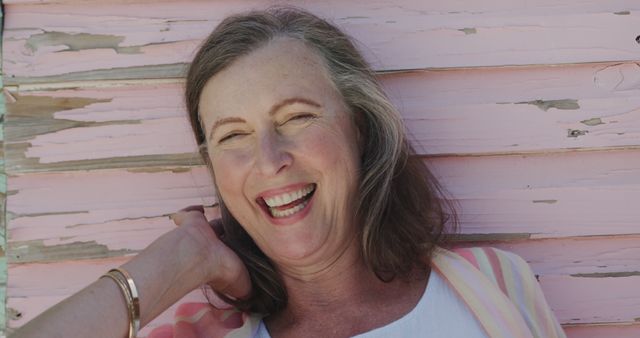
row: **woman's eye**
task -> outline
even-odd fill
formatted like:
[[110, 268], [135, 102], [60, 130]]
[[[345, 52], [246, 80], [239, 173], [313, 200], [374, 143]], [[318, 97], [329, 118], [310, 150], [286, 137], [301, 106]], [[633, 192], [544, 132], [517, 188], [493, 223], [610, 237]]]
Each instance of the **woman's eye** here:
[[223, 142], [231, 140], [235, 138], [239, 138], [241, 136], [246, 135], [246, 133], [234, 132], [233, 132], [222, 137], [218, 142], [219, 143], [223, 143]]
[[308, 113], [303, 113], [301, 114], [297, 114], [285, 121], [285, 123], [294, 122], [305, 122], [316, 117], [314, 114]]

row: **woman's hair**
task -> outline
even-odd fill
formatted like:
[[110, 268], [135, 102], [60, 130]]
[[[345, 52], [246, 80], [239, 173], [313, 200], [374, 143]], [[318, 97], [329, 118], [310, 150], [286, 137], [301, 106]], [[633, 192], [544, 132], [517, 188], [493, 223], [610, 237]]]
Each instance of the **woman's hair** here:
[[[206, 138], [199, 118], [198, 107], [202, 90], [209, 79], [239, 58], [248, 54], [278, 37], [288, 37], [302, 42], [322, 57], [329, 75], [349, 110], [361, 137], [361, 155], [358, 200], [356, 212], [362, 255], [369, 268], [383, 281], [389, 281], [396, 277], [406, 278], [416, 266], [426, 267], [425, 263], [435, 247], [442, 243], [446, 222], [456, 227], [456, 215], [452, 203], [444, 197], [442, 189], [421, 158], [417, 157], [407, 138], [400, 115], [384, 93], [371, 68], [356, 49], [350, 38], [330, 23], [303, 10], [289, 7], [275, 7], [262, 11], [254, 11], [229, 17], [222, 21], [204, 42], [190, 66], [186, 81], [186, 105], [197, 142], [205, 161], [211, 167], [206, 149]], [[287, 294], [282, 281], [269, 258], [262, 252], [231, 214], [218, 194], [225, 234], [223, 240], [237, 253], [247, 266], [253, 283], [253, 294], [247, 301], [235, 300], [219, 295], [225, 300], [242, 309], [267, 314], [275, 313], [286, 306]]]

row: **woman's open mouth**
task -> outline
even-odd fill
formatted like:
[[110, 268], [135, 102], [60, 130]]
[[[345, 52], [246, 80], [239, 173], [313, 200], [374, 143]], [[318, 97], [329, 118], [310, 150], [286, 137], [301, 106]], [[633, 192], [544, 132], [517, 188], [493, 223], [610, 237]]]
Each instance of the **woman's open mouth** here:
[[312, 183], [297, 190], [264, 198], [258, 198], [258, 202], [267, 212], [270, 216], [277, 219], [290, 217], [299, 213], [308, 205], [316, 189], [316, 184]]

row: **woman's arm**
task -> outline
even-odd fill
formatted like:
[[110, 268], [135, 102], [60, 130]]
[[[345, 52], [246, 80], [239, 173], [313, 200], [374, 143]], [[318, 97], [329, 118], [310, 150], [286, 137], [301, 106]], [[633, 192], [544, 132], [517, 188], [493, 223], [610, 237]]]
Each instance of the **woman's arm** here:
[[[140, 327], [144, 326], [185, 295], [199, 286], [208, 282], [217, 290], [239, 298], [249, 294], [251, 288], [248, 273], [238, 257], [218, 239], [201, 212], [192, 210], [177, 213], [173, 220], [181, 226], [163, 235], [128, 262], [121, 266], [131, 274], [139, 293], [140, 307]], [[126, 337], [129, 320], [125, 299], [116, 282], [108, 278], [101, 278], [90, 285], [46, 311], [16, 331], [11, 337]]]

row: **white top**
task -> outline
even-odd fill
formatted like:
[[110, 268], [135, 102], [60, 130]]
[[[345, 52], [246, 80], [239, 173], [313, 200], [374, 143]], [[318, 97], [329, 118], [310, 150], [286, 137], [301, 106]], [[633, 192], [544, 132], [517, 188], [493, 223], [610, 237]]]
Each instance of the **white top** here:
[[[418, 337], [477, 338], [488, 338], [477, 320], [463, 301], [439, 274], [432, 270], [426, 289], [415, 308], [399, 319], [386, 325], [358, 335], [354, 337], [361, 338]], [[271, 338], [263, 322], [261, 322], [254, 338]]]

